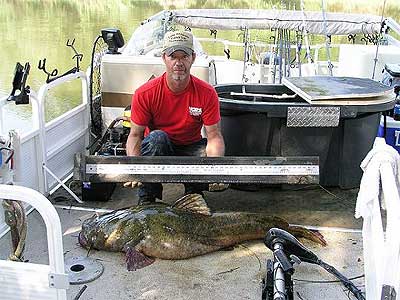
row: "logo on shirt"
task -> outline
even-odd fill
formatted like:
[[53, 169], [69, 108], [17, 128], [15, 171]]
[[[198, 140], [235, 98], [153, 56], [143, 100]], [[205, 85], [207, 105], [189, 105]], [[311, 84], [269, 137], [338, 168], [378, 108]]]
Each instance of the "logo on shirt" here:
[[189, 114], [192, 116], [200, 116], [202, 113], [202, 108], [194, 107], [190, 107], [189, 105]]

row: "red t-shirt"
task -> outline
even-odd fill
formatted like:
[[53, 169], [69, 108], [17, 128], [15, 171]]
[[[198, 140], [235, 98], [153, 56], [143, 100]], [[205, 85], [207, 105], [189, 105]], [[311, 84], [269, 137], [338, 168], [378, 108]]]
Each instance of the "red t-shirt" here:
[[191, 75], [190, 82], [187, 88], [181, 93], [175, 94], [168, 88], [166, 80], [166, 72], [163, 75], [147, 82], [136, 90], [132, 98], [131, 113], [131, 119], [135, 124], [146, 127], [145, 136], [152, 130], [162, 130], [166, 132], [173, 143], [179, 145], [185, 145], [197, 142], [201, 139], [201, 131], [202, 125], [215, 125], [220, 119], [220, 113], [218, 97], [214, 88], [207, 83]]

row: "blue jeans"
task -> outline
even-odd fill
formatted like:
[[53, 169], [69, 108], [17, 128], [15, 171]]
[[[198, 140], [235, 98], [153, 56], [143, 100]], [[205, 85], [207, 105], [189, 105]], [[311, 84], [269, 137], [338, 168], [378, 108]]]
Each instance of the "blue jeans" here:
[[[141, 156], [206, 156], [206, 149], [207, 141], [205, 138], [195, 143], [187, 145], [177, 145], [173, 144], [166, 133], [161, 130], [155, 130], [143, 139], [141, 147]], [[142, 183], [138, 191], [140, 198], [145, 197], [162, 199], [162, 190], [163, 188], [161, 183]], [[185, 189], [185, 194], [197, 193], [202, 194], [202, 191], [208, 190], [208, 183], [184, 183]]]

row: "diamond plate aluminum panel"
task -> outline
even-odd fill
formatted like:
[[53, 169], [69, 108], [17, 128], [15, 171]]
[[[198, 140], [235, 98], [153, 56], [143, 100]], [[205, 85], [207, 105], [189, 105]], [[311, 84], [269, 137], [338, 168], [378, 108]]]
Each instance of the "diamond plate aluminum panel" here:
[[340, 107], [288, 107], [287, 118], [287, 127], [336, 127], [339, 125], [340, 113]]

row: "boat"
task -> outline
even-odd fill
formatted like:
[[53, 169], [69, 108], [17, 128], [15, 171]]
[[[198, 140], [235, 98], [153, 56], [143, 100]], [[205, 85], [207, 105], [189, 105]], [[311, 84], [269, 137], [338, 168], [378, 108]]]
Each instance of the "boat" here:
[[[208, 9], [190, 9], [184, 10], [163, 11], [151, 17], [135, 30], [127, 44], [119, 54], [104, 54], [99, 65], [102, 81], [96, 84], [101, 87], [101, 112], [99, 103], [94, 106], [98, 108], [97, 114], [107, 125], [122, 114], [122, 110], [130, 104], [133, 91], [145, 81], [164, 72], [160, 55], [164, 33], [169, 28], [187, 28], [200, 36], [195, 41], [196, 60], [192, 70], [195, 75], [215, 85], [220, 95], [223, 134], [227, 145], [227, 155], [240, 156], [253, 155], [288, 156], [315, 155], [320, 157], [321, 183], [325, 186], [339, 186], [343, 188], [358, 187], [362, 173], [359, 165], [371, 147], [379, 125], [381, 112], [391, 110], [394, 104], [394, 93], [385, 98], [371, 98], [373, 91], [368, 95], [347, 89], [345, 96], [332, 93], [325, 99], [313, 99], [303, 94], [295, 99], [297, 92], [302, 89], [308, 80], [315, 80], [314, 85], [319, 87], [330, 77], [347, 77], [368, 78], [382, 81], [384, 66], [400, 61], [399, 43], [392, 35], [400, 32], [400, 26], [392, 18], [384, 19], [380, 16], [302, 11], [272, 10]], [[289, 121], [287, 112], [289, 107], [296, 107], [298, 115], [302, 115], [309, 120], [313, 117], [321, 119], [319, 123], [310, 123], [298, 121], [297, 125], [285, 126]], [[218, 31], [240, 32], [244, 38], [241, 43], [218, 38]], [[307, 36], [312, 35], [330, 37], [322, 44], [310, 45]], [[327, 111], [336, 110], [337, 125], [327, 124]], [[225, 56], [208, 55], [205, 50], [207, 46], [222, 50]], [[333, 44], [334, 36], [344, 36], [354, 42]], [[231, 56], [235, 47], [241, 50], [240, 60]], [[203, 38], [202, 30], [211, 31], [215, 37]], [[339, 88], [333, 79], [326, 87], [326, 93], [332, 87]], [[308, 78], [293, 85], [293, 79], [299, 77]], [[297, 43], [293, 46], [290, 33], [296, 36]], [[347, 78], [345, 86], [349, 87], [355, 83]], [[310, 143], [316, 136], [320, 139], [320, 144]], [[364, 134], [357, 133], [359, 126], [364, 126]], [[226, 96], [226, 91], [235, 92], [235, 97]], [[335, 62], [331, 54], [338, 51]], [[365, 87], [372, 89], [372, 85], [366, 81]], [[356, 39], [364, 44], [354, 44]], [[281, 107], [281, 112], [277, 113], [277, 106]], [[257, 134], [247, 134], [254, 130]], [[282, 94], [287, 97], [278, 99]], [[368, 46], [363, 41], [370, 41]], [[274, 44], [266, 41], [274, 40]]]
[[[3, 145], [0, 177], [3, 183], [11, 183], [16, 186], [0, 185], [0, 197], [20, 200], [27, 203], [29, 229], [25, 256], [30, 263], [6, 263], [1, 260], [0, 275], [8, 279], [0, 281], [1, 290], [6, 299], [88, 299], [196, 299], [205, 298], [238, 299], [262, 297], [261, 279], [266, 275], [264, 263], [271, 253], [262, 243], [246, 243], [242, 248], [227, 252], [223, 251], [185, 261], [159, 261], [152, 267], [126, 274], [122, 257], [114, 253], [90, 252], [76, 246], [76, 237], [83, 219], [96, 212], [100, 213], [132, 205], [137, 201], [136, 191], [124, 188], [112, 181], [95, 182], [89, 187], [83, 181], [77, 181], [85, 165], [77, 160], [77, 152], [94, 158], [104, 159], [102, 153], [118, 159], [122, 141], [109, 139], [113, 130], [123, 135], [124, 128], [113, 121], [122, 116], [135, 88], [163, 71], [159, 50], [163, 36], [172, 26], [180, 26], [216, 30], [242, 30], [244, 38], [238, 46], [243, 49], [243, 60], [231, 59], [229, 48], [237, 44], [217, 38], [197, 38], [196, 51], [199, 55], [193, 68], [194, 74], [214, 84], [220, 96], [224, 123], [237, 122], [237, 114], [253, 120], [254, 114], [245, 116], [249, 111], [260, 116], [259, 109], [267, 111], [271, 120], [274, 112], [282, 125], [286, 125], [288, 116], [279, 114], [291, 108], [318, 108], [314, 113], [327, 113], [332, 110], [328, 128], [315, 119], [312, 127], [300, 128], [303, 137], [307, 131], [311, 140], [318, 134], [335, 136], [334, 140], [326, 139], [324, 143], [342, 143], [344, 136], [331, 134], [340, 123], [340, 131], [356, 128], [346, 139], [353, 139], [359, 134], [366, 134], [365, 143], [353, 152], [358, 161], [370, 150], [379, 124], [381, 111], [392, 109], [395, 101], [391, 89], [380, 84], [379, 71], [385, 64], [398, 62], [398, 42], [384, 32], [377, 45], [340, 45], [342, 61], [319, 60], [319, 49], [326, 49], [326, 45], [315, 46], [313, 62], [289, 64], [289, 53], [284, 54], [284, 42], [290, 30], [299, 31], [305, 36], [312, 33], [325, 35], [344, 34], [363, 34], [380, 38], [382, 17], [311, 12], [238, 10], [176, 10], [161, 12], [145, 21], [134, 33], [125, 47], [117, 29], [107, 29], [102, 32], [104, 47], [93, 55], [91, 67], [86, 73], [78, 68], [57, 78], [50, 77], [37, 93], [26, 86], [30, 65], [17, 65], [12, 96], [0, 100], [0, 109], [8, 99], [21, 103], [31, 102], [33, 113], [33, 130], [20, 135], [15, 130], [2, 135], [0, 140]], [[307, 244], [318, 255], [333, 263], [348, 277], [361, 274], [365, 263], [362, 254], [361, 220], [353, 217], [358, 182], [342, 183], [335, 179], [328, 189], [322, 185], [308, 185], [316, 178], [313, 174], [295, 184], [281, 184], [291, 176], [281, 173], [278, 190], [274, 184], [252, 193], [241, 189], [231, 189], [218, 193], [206, 192], [207, 201], [214, 211], [272, 211], [295, 223], [321, 230], [328, 241], [328, 248]], [[296, 266], [295, 290], [299, 298], [312, 299], [346, 298], [339, 282], [328, 286], [325, 282], [303, 283], [324, 278], [327, 282], [332, 278], [322, 274], [311, 265]], [[45, 121], [46, 96], [50, 90], [73, 80], [82, 81], [81, 103], [66, 113], [49, 122]], [[358, 79], [359, 87], [376, 87], [364, 93], [337, 93], [328, 99], [307, 93], [304, 80], [322, 85], [340, 80], [353, 80]], [[249, 59], [249, 52], [260, 43], [250, 40], [251, 29], [272, 30], [276, 33], [276, 43], [261, 45], [265, 50], [257, 63]], [[0, 206], [1, 253], [4, 258], [9, 252], [7, 226]], [[201, 46], [202, 42], [224, 45], [225, 57], [208, 56]], [[183, 193], [180, 186], [172, 183], [166, 185], [164, 201], [171, 203]], [[349, 174], [348, 181], [353, 180], [354, 156], [342, 161], [343, 174]], [[364, 51], [372, 62], [367, 68], [364, 57], [352, 68], [348, 58]], [[306, 160], [308, 170], [331, 155], [332, 150], [327, 149], [324, 158]], [[333, 158], [325, 167], [326, 175], [338, 170]], [[285, 156], [320, 156], [306, 148], [303, 153], [289, 153]], [[394, 20], [388, 19], [384, 24], [399, 34], [400, 28]], [[264, 153], [256, 150], [256, 156], [283, 156], [278, 152]], [[283, 160], [277, 160], [277, 170], [286, 171]], [[95, 258], [104, 265], [105, 270], [87, 257]], [[343, 119], [353, 119], [355, 124], [344, 125]], [[384, 53], [374, 61], [376, 49]], [[367, 124], [367, 133], [356, 131]], [[224, 134], [231, 134], [231, 126], [226, 126]], [[362, 285], [363, 276], [355, 279]], [[369, 80], [374, 73], [376, 81]], [[293, 113], [294, 122], [299, 114]]]

